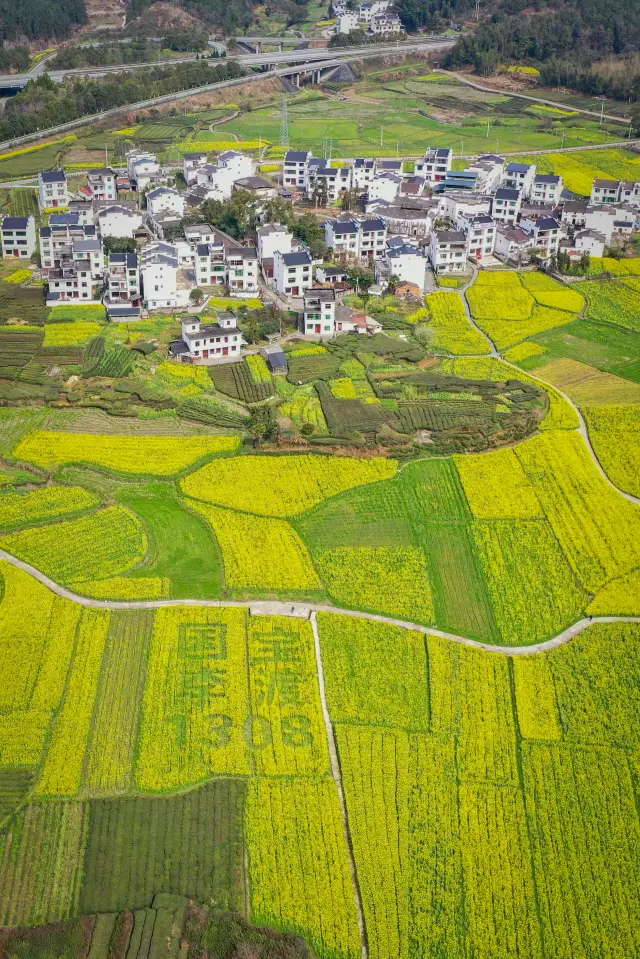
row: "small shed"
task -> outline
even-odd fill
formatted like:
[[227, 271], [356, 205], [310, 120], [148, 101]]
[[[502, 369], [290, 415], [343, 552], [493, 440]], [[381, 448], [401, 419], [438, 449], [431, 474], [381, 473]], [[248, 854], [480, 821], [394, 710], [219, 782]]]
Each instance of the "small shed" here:
[[262, 348], [260, 352], [267, 363], [270, 371], [273, 375], [286, 375], [288, 371], [288, 365], [286, 357], [280, 346], [274, 345]]

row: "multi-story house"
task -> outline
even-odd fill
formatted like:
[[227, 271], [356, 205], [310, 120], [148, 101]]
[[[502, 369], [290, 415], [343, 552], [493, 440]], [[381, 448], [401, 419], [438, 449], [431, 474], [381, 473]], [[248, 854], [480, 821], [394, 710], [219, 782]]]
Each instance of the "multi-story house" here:
[[372, 180], [375, 175], [376, 169], [376, 163], [375, 159], [360, 158], [356, 158], [352, 167], [352, 187], [356, 189], [360, 189], [364, 190]]
[[294, 237], [285, 227], [280, 224], [269, 223], [262, 226], [257, 229], [257, 250], [258, 258], [261, 264], [266, 260], [274, 258], [276, 251], [283, 253], [287, 253], [292, 252]]
[[504, 173], [504, 159], [499, 156], [490, 154], [481, 156], [468, 167], [467, 171], [478, 174], [475, 189], [477, 192], [489, 194], [492, 193], [500, 186]]
[[142, 213], [136, 209], [132, 209], [121, 204], [116, 204], [100, 209], [97, 215], [97, 223], [101, 237], [109, 236], [119, 238], [133, 238], [136, 232], [142, 226], [143, 218]]
[[555, 205], [560, 202], [563, 188], [563, 183], [562, 176], [550, 174], [537, 174], [534, 179], [530, 197], [533, 202]]
[[331, 289], [308, 289], [304, 294], [304, 305], [302, 317], [302, 333], [309, 335], [317, 335], [331, 337], [335, 335], [335, 319], [336, 311], [335, 292]]
[[387, 231], [384, 219], [378, 218], [362, 219], [358, 221], [359, 254], [361, 258], [372, 260], [380, 257], [384, 254]]
[[367, 0], [367, 2], [361, 4], [359, 8], [359, 21], [363, 24], [370, 24], [375, 17], [385, 13], [391, 7], [391, 0]]
[[514, 162], [509, 162], [505, 169], [503, 180], [503, 186], [510, 189], [519, 190], [523, 198], [528, 199], [531, 193], [536, 173], [536, 165]]
[[495, 253], [503, 259], [520, 265], [528, 261], [534, 245], [533, 237], [520, 227], [499, 224], [497, 228], [496, 236]]
[[357, 257], [359, 254], [359, 228], [357, 222], [350, 217], [345, 219], [329, 220], [325, 221], [324, 225], [325, 233], [325, 242], [328, 247], [333, 250], [336, 255], [344, 254], [342, 255]]
[[391, 172], [378, 172], [368, 185], [367, 192], [367, 197], [369, 202], [381, 200], [391, 203], [395, 200], [399, 192], [402, 179], [397, 173]]
[[579, 259], [587, 252], [590, 256], [599, 257], [603, 257], [607, 241], [605, 235], [594, 230], [588, 229], [578, 231], [571, 237], [563, 238], [560, 242], [560, 251], [567, 254], [572, 260]]
[[619, 200], [623, 203], [628, 205], [636, 209], [640, 206], [640, 181], [633, 182], [631, 181], [628, 182], [622, 181], [619, 187]]
[[112, 169], [107, 167], [89, 171], [87, 177], [87, 186], [89, 194], [92, 199], [107, 201], [115, 201], [117, 197], [116, 180], [116, 175]]
[[19, 217], [7, 216], [3, 219], [1, 229], [2, 258], [18, 258], [27, 259], [31, 257], [36, 248], [36, 237], [35, 220], [32, 215], [28, 217]]
[[423, 158], [416, 161], [414, 165], [414, 171], [416, 175], [422, 176], [429, 182], [443, 182], [447, 173], [451, 170], [453, 154], [451, 148], [435, 148], [427, 147]]
[[620, 181], [597, 178], [593, 182], [590, 199], [590, 203], [598, 205], [605, 204], [614, 204], [618, 202], [619, 197]]
[[369, 25], [369, 32], [373, 35], [396, 34], [400, 34], [403, 30], [401, 21], [397, 14], [386, 12], [377, 15], [373, 17]]
[[276, 290], [281, 294], [297, 297], [303, 295], [305, 291], [312, 286], [312, 262], [311, 255], [306, 251], [287, 253], [276, 252], [274, 259], [274, 281]]
[[140, 279], [139, 258], [136, 253], [112, 253], [108, 258], [105, 273], [105, 306], [129, 304], [133, 306], [138, 306], [141, 298], [141, 286]]
[[207, 152], [196, 152], [183, 154], [183, 173], [185, 180], [188, 185], [197, 182], [197, 172], [200, 167], [207, 163]]
[[516, 189], [501, 187], [496, 192], [493, 198], [492, 207], [492, 214], [494, 219], [502, 223], [511, 224], [516, 224], [519, 215], [522, 200], [520, 191]]
[[467, 239], [463, 231], [445, 231], [435, 230], [430, 234], [429, 257], [433, 270], [437, 274], [462, 272], [466, 269], [467, 255]]
[[496, 237], [496, 224], [493, 218], [487, 214], [469, 217], [462, 215], [456, 220], [456, 229], [464, 233], [466, 237], [466, 249], [467, 257], [479, 262], [488, 256], [492, 255], [495, 249]]
[[345, 11], [338, 16], [337, 19], [336, 29], [338, 34], [349, 34], [359, 28], [359, 19], [357, 13], [350, 11]]
[[38, 173], [38, 201], [40, 210], [59, 208], [68, 206], [69, 198], [66, 174], [61, 169]]
[[210, 224], [204, 223], [199, 223], [185, 226], [184, 231], [185, 240], [191, 246], [194, 253], [198, 245], [204, 243], [223, 243], [220, 233], [213, 228]]
[[325, 221], [325, 243], [338, 254], [342, 254], [369, 259], [379, 258], [384, 254], [387, 229], [384, 220], [379, 217], [369, 218], [346, 217]]
[[560, 225], [556, 219], [547, 215], [532, 215], [522, 218], [520, 226], [533, 237], [533, 248], [538, 252], [543, 260], [547, 260], [558, 251], [563, 234]]
[[82, 238], [74, 237], [71, 242], [71, 258], [75, 261], [79, 260], [83, 261], [87, 260], [90, 265], [90, 272], [93, 281], [98, 282], [103, 278], [104, 272], [104, 253], [102, 243], [99, 238], [95, 237]]
[[60, 266], [50, 270], [48, 276], [48, 289], [46, 299], [46, 305], [52, 306], [62, 302], [75, 302], [79, 303], [98, 302], [94, 297], [94, 285], [91, 272], [91, 264], [88, 260], [64, 260]]
[[311, 166], [309, 170], [307, 189], [307, 196], [313, 198], [319, 183], [324, 181], [327, 200], [327, 202], [332, 203], [337, 201], [345, 191], [351, 189], [351, 167], [338, 167], [324, 166], [317, 167]]
[[252, 247], [233, 246], [228, 248], [226, 252], [227, 272], [227, 283], [230, 296], [244, 297], [248, 294], [253, 296], [259, 292], [258, 275], [258, 258], [256, 249]]
[[169, 354], [179, 361], [199, 365], [210, 365], [218, 362], [238, 360], [241, 355], [242, 347], [246, 342], [238, 328], [235, 314], [229, 310], [217, 314], [216, 323], [205, 323], [197, 316], [183, 316], [181, 324], [182, 338], [169, 344]]
[[[81, 225], [90, 225], [94, 223], [94, 217], [95, 213], [92, 200], [88, 199], [78, 200], [73, 199], [69, 201], [69, 215], [77, 217], [76, 222]], [[49, 223], [51, 224], [54, 213], [49, 216]]]
[[[83, 240], [99, 241], [97, 230], [93, 224], [85, 225], [80, 224], [76, 215], [68, 214], [64, 216], [51, 216], [49, 226], [40, 228], [40, 256], [42, 269], [45, 275], [50, 269], [60, 267], [63, 261], [74, 258], [74, 244]], [[63, 222], [55, 222], [59, 220]]]
[[375, 261], [384, 263], [383, 271], [379, 271], [376, 267], [376, 278], [390, 275], [394, 275], [403, 283], [412, 284], [422, 293], [425, 287], [426, 261], [425, 257], [421, 250], [414, 246], [407, 244], [393, 246], [388, 248], [383, 261]]
[[196, 282], [198, 287], [226, 286], [227, 280], [226, 248], [220, 239], [218, 242], [197, 244], [195, 262]]
[[162, 186], [149, 191], [146, 196], [147, 210], [152, 217], [161, 212], [170, 212], [175, 214], [179, 218], [184, 217], [185, 207], [185, 197], [173, 189]]
[[312, 157], [311, 151], [289, 151], [285, 154], [283, 166], [283, 185], [303, 189], [307, 189], [309, 165]]
[[144, 301], [148, 309], [168, 308], [173, 309], [188, 306], [190, 289], [187, 284], [179, 285], [178, 279], [179, 262], [177, 252], [171, 244], [156, 242], [144, 247], [141, 253], [141, 284]]
[[157, 185], [164, 178], [164, 173], [154, 154], [149, 153], [142, 151], [131, 151], [127, 156], [127, 171], [129, 179], [133, 188], [140, 192], [151, 186]]

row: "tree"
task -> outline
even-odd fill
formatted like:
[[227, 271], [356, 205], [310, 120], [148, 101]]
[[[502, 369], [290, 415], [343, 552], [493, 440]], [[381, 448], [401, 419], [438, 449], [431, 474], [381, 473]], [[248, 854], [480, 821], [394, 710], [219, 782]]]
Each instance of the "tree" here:
[[121, 238], [106, 236], [103, 239], [103, 245], [105, 256], [114, 253], [132, 253], [136, 251], [136, 244], [134, 240], [129, 238]]
[[189, 296], [190, 302], [195, 306], [201, 305], [205, 298], [205, 295], [201, 288], [195, 287], [197, 288], [192, 289]]
[[359, 204], [360, 194], [358, 188], [352, 188], [354, 189], [345, 190], [342, 196], [342, 209], [345, 211], [350, 211], [356, 209]]
[[319, 177], [315, 181], [311, 200], [315, 203], [317, 209], [318, 205], [323, 208], [327, 206], [328, 198], [327, 185], [324, 177]]
[[395, 274], [391, 274], [388, 279], [387, 284], [387, 289], [390, 294], [395, 294], [396, 289], [400, 282], [400, 278]]

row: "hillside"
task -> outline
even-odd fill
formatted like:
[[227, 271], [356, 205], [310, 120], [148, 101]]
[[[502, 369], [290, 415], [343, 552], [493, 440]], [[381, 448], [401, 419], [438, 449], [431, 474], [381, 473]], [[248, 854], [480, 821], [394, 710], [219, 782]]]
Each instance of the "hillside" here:
[[26, 0], [19, 4], [12, 3], [11, 0], [0, 0], [0, 47], [7, 41], [25, 40], [30, 41], [44, 39], [62, 39], [70, 35], [73, 29], [87, 22], [87, 12], [84, 0]]

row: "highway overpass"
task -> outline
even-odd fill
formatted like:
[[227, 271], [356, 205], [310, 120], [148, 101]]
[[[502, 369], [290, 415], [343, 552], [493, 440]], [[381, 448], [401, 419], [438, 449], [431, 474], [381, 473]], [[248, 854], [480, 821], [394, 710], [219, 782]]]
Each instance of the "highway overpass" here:
[[[381, 43], [357, 47], [331, 48], [326, 47], [297, 49], [287, 51], [260, 53], [240, 53], [232, 58], [247, 68], [263, 67], [274, 68], [281, 65], [295, 65], [343, 58], [350, 60], [386, 55], [395, 53], [424, 52], [452, 47], [456, 42], [449, 37], [432, 37], [414, 41], [398, 41], [394, 43]], [[193, 54], [179, 60], [171, 59], [132, 64], [121, 64], [47, 71], [49, 77], [56, 82], [61, 82], [66, 78], [76, 77], [97, 78], [113, 73], [125, 73], [165, 66], [173, 66], [177, 64], [196, 60], [197, 55]], [[35, 75], [27, 73], [0, 76], [0, 92], [9, 95], [24, 87]], [[214, 59], [207, 62], [214, 66], [220, 61]]]

